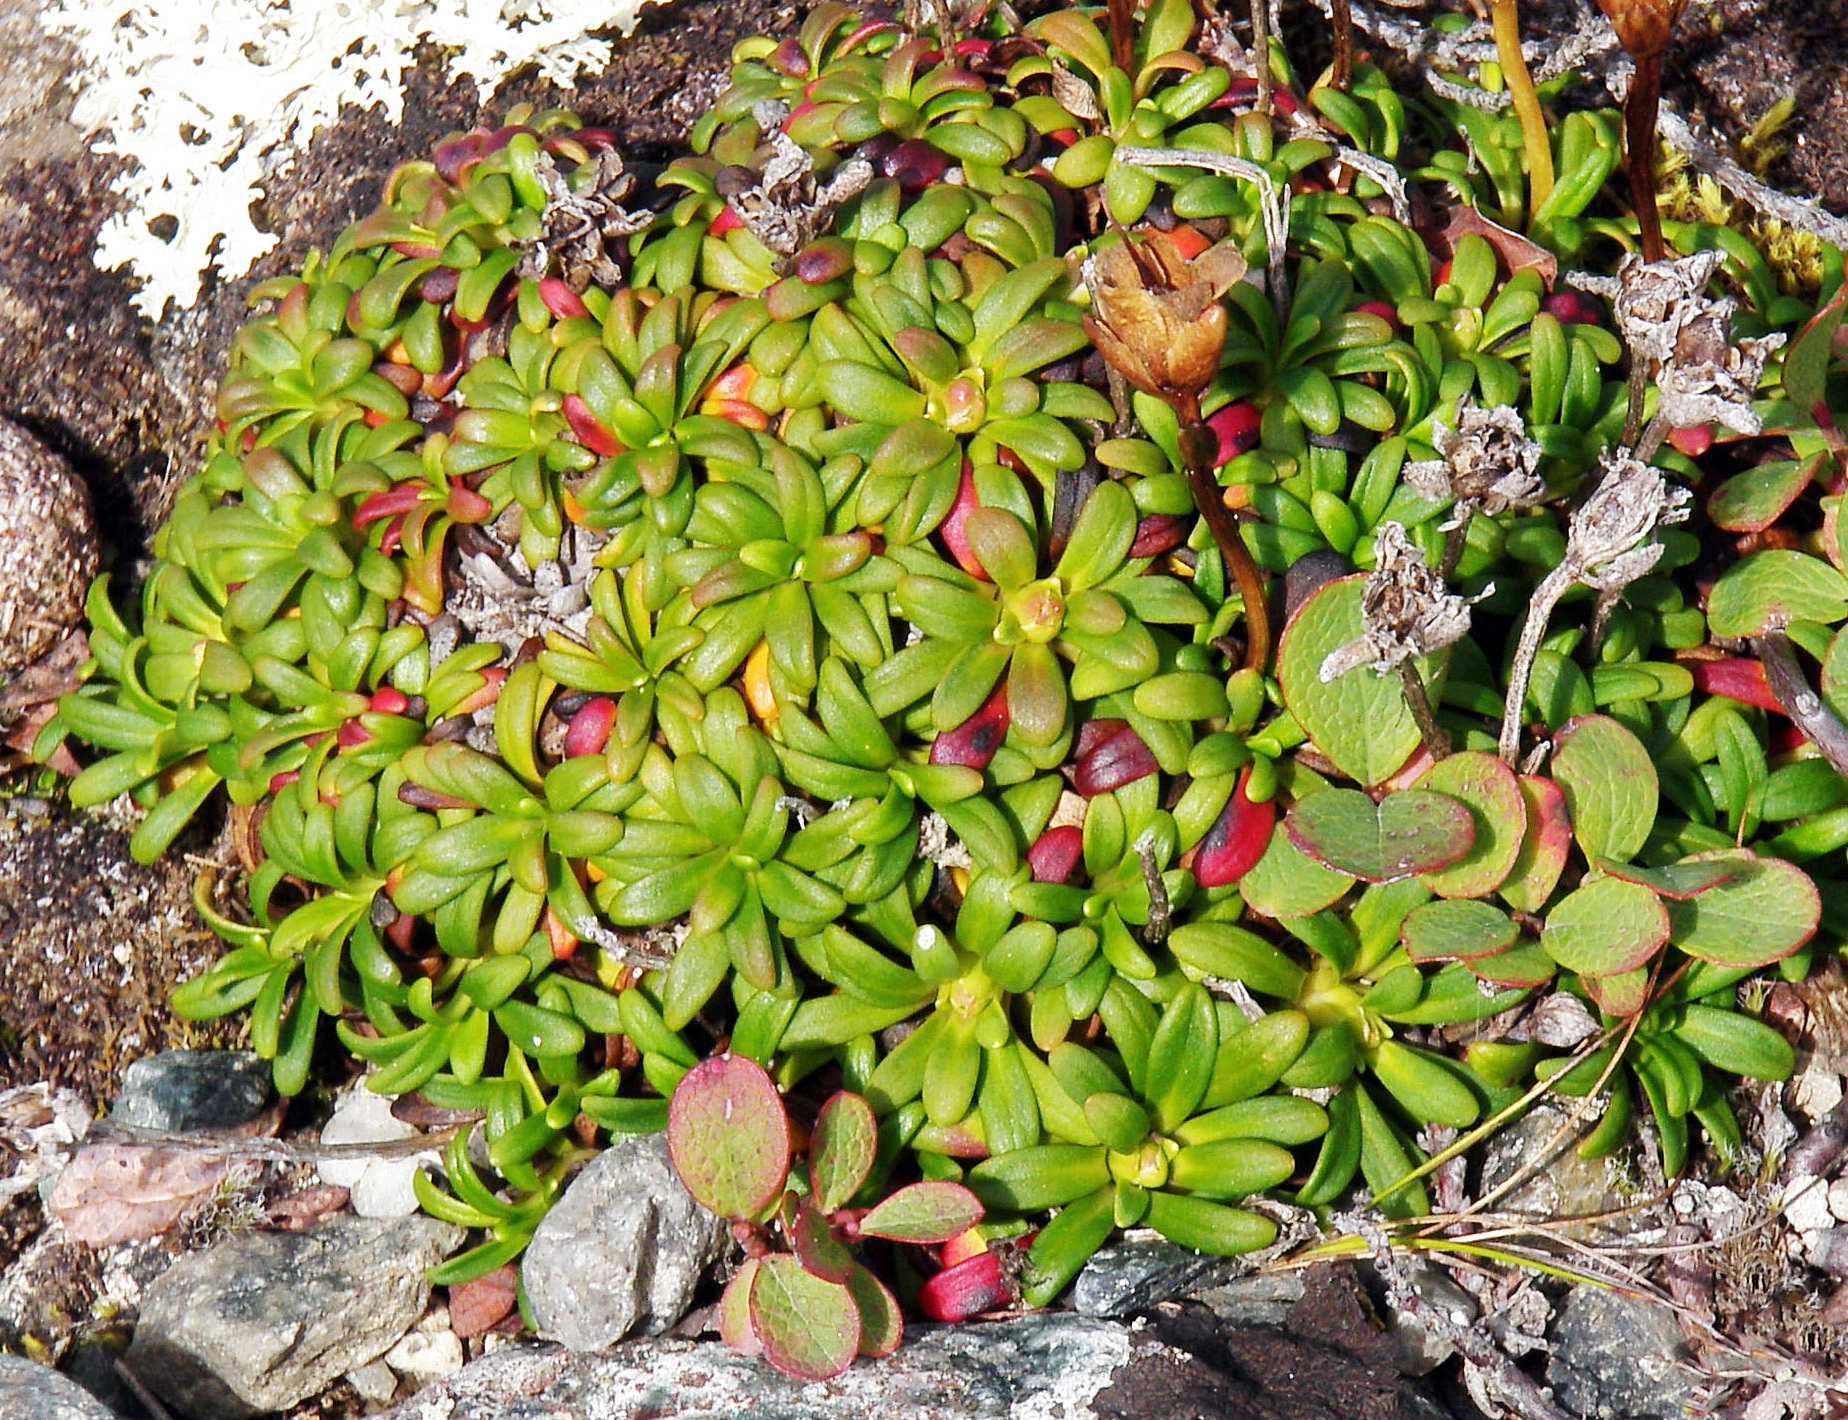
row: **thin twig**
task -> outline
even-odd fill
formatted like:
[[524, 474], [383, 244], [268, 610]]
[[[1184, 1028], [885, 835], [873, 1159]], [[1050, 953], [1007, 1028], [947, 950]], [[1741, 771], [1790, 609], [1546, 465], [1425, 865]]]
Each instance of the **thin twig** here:
[[1752, 638], [1751, 643], [1764, 668], [1768, 687], [1799, 729], [1809, 738], [1828, 762], [1840, 772], [1848, 775], [1848, 728], [1812, 688], [1783, 631], [1773, 630]]
[[1449, 755], [1451, 748], [1450, 736], [1437, 721], [1423, 682], [1412, 658], [1400, 662], [1398, 667], [1403, 699], [1417, 726], [1425, 748], [1434, 760], [1441, 760]]
[[92, 1124], [84, 1142], [170, 1148], [205, 1157], [242, 1158], [279, 1162], [318, 1162], [345, 1159], [365, 1160], [408, 1157], [430, 1151], [439, 1151], [464, 1126], [456, 1125], [401, 1139], [357, 1143], [298, 1145], [277, 1139], [144, 1129], [105, 1119]]

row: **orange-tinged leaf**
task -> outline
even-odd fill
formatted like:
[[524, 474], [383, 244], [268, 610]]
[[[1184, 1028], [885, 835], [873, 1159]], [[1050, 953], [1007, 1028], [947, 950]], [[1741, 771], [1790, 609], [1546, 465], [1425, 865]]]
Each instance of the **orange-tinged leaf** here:
[[1518, 911], [1536, 912], [1542, 908], [1556, 887], [1569, 856], [1572, 840], [1571, 828], [1564, 792], [1549, 778], [1525, 774], [1518, 779], [1526, 815], [1526, 828], [1514, 863], [1499, 889], [1503, 900]]

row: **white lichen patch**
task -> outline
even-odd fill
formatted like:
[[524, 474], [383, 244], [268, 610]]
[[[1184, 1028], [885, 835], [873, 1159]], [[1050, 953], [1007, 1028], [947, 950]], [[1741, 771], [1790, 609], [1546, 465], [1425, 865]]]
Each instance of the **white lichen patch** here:
[[132, 301], [149, 318], [194, 303], [207, 272], [240, 277], [277, 242], [253, 222], [250, 207], [343, 108], [380, 109], [391, 122], [401, 115], [403, 81], [416, 47], [425, 40], [447, 52], [447, 77], [472, 79], [484, 101], [505, 76], [529, 64], [561, 86], [607, 65], [613, 46], [586, 31], [632, 29], [646, 0], [504, 0], [426, 0], [418, 5], [379, 0], [225, 0], [208, 7], [185, 0], [152, 0], [129, 8], [106, 0], [49, 0], [40, 14], [44, 27], [73, 43], [83, 68], [72, 120], [91, 135], [92, 151], [131, 160], [113, 184], [127, 206], [100, 228], [95, 259], [102, 270], [126, 265], [141, 284]]

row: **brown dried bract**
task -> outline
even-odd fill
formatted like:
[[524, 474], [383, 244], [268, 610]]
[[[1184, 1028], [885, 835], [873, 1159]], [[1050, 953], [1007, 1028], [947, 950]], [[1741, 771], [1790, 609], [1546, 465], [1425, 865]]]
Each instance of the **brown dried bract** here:
[[1226, 333], [1226, 314], [1220, 302], [1226, 291], [1244, 276], [1248, 264], [1235, 245], [1222, 242], [1189, 261], [1166, 235], [1157, 233], [1145, 239], [1127, 239], [1094, 255], [1087, 264], [1085, 278], [1093, 306], [1083, 325], [1108, 363], [1136, 388], [1169, 401], [1197, 395], [1214, 379]]

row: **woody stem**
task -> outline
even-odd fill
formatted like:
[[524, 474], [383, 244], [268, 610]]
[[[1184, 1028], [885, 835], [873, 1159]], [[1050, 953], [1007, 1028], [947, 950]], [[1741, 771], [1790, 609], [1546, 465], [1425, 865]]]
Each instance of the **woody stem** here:
[[1535, 589], [1513, 658], [1498, 747], [1499, 756], [1510, 768], [1517, 767], [1524, 703], [1535, 660], [1555, 606], [1576, 579], [1578, 569], [1570, 564], [1562, 564], [1550, 571]]
[[1411, 659], [1400, 662], [1399, 672], [1404, 700], [1418, 728], [1425, 747], [1434, 760], [1441, 760], [1451, 752], [1450, 736], [1437, 722], [1424, 685], [1417, 669]]
[[1242, 601], [1247, 631], [1246, 668], [1262, 672], [1268, 663], [1271, 637], [1269, 612], [1262, 576], [1240, 536], [1215, 476], [1214, 459], [1217, 438], [1201, 419], [1197, 395], [1190, 392], [1177, 396], [1173, 402], [1180, 423], [1179, 444], [1197, 510], [1205, 520]]
[[1447, 580], [1455, 570], [1465, 549], [1468, 530], [1473, 517], [1473, 508], [1466, 507], [1456, 515], [1455, 524], [1447, 530], [1442, 556], [1438, 570], [1439, 577]]
[[1252, 50], [1257, 88], [1254, 101], [1255, 111], [1267, 120], [1271, 117], [1273, 91], [1273, 78], [1270, 65], [1270, 47], [1269, 0], [1251, 0]]

